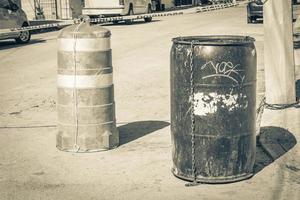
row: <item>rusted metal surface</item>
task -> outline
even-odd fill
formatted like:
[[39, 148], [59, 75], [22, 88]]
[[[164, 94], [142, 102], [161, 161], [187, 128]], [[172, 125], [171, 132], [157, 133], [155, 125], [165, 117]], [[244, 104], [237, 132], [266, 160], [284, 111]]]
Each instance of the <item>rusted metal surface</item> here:
[[[214, 183], [232, 182], [248, 178], [252, 176], [255, 155], [256, 83], [256, 52], [253, 38], [238, 36], [202, 36], [198, 37], [182, 37], [173, 39], [173, 46], [171, 52], [171, 126], [173, 149], [173, 170], [174, 175], [180, 178], [193, 181], [195, 177], [197, 182]], [[194, 133], [194, 154], [195, 160], [193, 164], [193, 158], [191, 140]], [[191, 66], [193, 66], [193, 80], [190, 79], [191, 75]], [[193, 88], [191, 88], [191, 81], [193, 81]], [[193, 165], [195, 168], [195, 173], [193, 173]]]
[[57, 101], [58, 123], [57, 148], [64, 151], [87, 152], [106, 150], [116, 147], [119, 142], [119, 135], [116, 127], [114, 94], [114, 89], [112, 77], [112, 66], [110, 42], [110, 31], [99, 26], [91, 26], [87, 23], [82, 23], [70, 26], [62, 30], [58, 38], [58, 78], [57, 82], [58, 86]]

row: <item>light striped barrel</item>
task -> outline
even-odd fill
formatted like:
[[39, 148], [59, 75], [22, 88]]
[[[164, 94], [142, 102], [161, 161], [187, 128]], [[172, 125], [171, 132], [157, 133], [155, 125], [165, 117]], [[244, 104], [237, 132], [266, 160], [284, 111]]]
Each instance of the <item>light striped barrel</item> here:
[[57, 103], [58, 125], [58, 131], [56, 139], [56, 144], [57, 148], [64, 151], [79, 152], [89, 152], [107, 150], [118, 146], [119, 140], [119, 135], [116, 126], [112, 62], [110, 42], [110, 31], [100, 26], [90, 26], [87, 22], [70, 26], [62, 30], [58, 37], [58, 52]]

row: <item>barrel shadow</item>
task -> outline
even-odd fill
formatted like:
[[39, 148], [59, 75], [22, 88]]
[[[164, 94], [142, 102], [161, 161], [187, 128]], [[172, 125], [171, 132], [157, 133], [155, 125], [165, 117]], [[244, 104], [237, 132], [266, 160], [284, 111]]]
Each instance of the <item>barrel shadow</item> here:
[[292, 133], [285, 129], [278, 127], [270, 126], [266, 126], [268, 127], [262, 127], [259, 134], [256, 139], [256, 158], [254, 166], [254, 174], [256, 174], [269, 165], [277, 159], [286, 153], [296, 145], [297, 143], [296, 139]]
[[170, 123], [169, 122], [161, 121], [138, 121], [136, 122], [128, 123], [128, 124], [120, 126], [118, 128], [120, 135], [120, 145], [122, 145], [135, 140], [146, 135], [156, 131], [170, 125]]
[[18, 44], [13, 40], [8, 40], [0, 41], [0, 50], [10, 49], [12, 48], [16, 48], [20, 47], [34, 44], [38, 43], [42, 43], [46, 42], [46, 40], [40, 39], [32, 39], [28, 42], [30, 43], [24, 44]]

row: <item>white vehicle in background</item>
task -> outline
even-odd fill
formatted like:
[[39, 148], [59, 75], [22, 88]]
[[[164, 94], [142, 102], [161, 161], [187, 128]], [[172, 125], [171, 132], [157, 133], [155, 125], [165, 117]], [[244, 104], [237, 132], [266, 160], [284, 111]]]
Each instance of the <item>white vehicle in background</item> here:
[[[82, 14], [90, 16], [91, 18], [100, 17], [125, 16], [123, 15], [127, 15], [146, 14], [152, 12], [152, 9], [151, 0], [85, 0], [85, 6], [82, 11]], [[150, 17], [146, 17], [143, 19], [147, 22], [149, 22], [153, 19]]]

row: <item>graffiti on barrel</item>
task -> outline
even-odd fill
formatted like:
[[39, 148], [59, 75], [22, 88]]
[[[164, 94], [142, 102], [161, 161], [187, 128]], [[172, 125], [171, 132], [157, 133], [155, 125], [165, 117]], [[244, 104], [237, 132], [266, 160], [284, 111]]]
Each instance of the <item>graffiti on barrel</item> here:
[[240, 66], [240, 64], [234, 64], [231, 62], [225, 62], [215, 63], [212, 61], [208, 61], [210, 62], [206, 62], [201, 68], [201, 70], [203, 70], [207, 68], [212, 68], [215, 72], [215, 74], [208, 75], [203, 77], [202, 79], [204, 79], [216, 77], [224, 77], [230, 79], [235, 83], [237, 84], [242, 83], [245, 77], [245, 75], [243, 75], [240, 73], [244, 71], [236, 68]]

